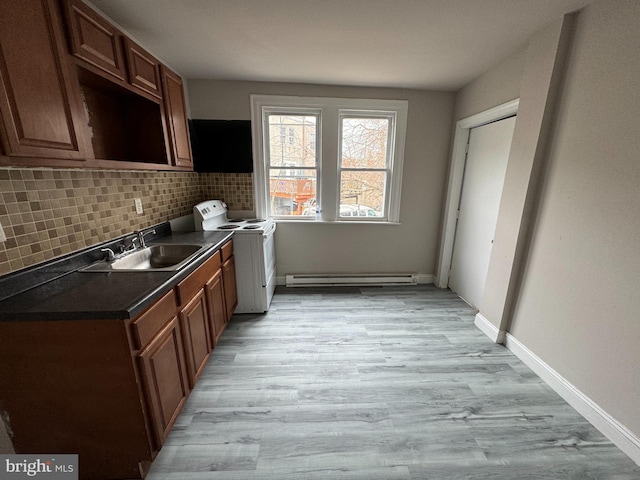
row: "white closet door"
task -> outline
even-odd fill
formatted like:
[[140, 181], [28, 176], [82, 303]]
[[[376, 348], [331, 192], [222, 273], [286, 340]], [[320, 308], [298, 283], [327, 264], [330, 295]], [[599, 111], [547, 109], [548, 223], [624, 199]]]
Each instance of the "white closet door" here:
[[502, 192], [515, 121], [515, 116], [471, 129], [460, 202], [458, 221], [456, 229], [449, 281], [449, 288], [474, 307], [478, 307], [483, 294], [498, 214], [499, 205]]

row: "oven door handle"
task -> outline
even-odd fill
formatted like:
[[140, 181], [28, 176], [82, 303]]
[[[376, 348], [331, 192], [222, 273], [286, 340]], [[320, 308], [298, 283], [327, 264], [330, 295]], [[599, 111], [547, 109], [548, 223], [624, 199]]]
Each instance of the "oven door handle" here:
[[264, 241], [267, 241], [269, 237], [273, 236], [274, 233], [276, 229], [276, 224], [274, 223], [272, 223], [264, 232], [262, 235]]
[[262, 235], [262, 249], [261, 256], [262, 260], [259, 266], [262, 282], [262, 288], [267, 287], [267, 282], [269, 281], [269, 277], [272, 271], [275, 271], [275, 254], [274, 235], [276, 228], [276, 224], [272, 223], [264, 232]]

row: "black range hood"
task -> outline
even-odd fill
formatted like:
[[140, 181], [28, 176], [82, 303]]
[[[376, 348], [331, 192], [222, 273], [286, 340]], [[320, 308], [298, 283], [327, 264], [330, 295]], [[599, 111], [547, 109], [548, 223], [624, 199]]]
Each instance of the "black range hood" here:
[[223, 120], [201, 119], [189, 119], [189, 125], [195, 172], [244, 173], [253, 173], [253, 160], [251, 130], [251, 120]]

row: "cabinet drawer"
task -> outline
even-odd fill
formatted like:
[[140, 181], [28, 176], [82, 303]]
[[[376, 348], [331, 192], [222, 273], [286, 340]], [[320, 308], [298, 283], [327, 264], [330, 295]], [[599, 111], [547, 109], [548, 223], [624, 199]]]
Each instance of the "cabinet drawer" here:
[[176, 295], [172, 289], [160, 300], [155, 304], [146, 312], [133, 322], [132, 326], [137, 348], [142, 348], [150, 342], [167, 322], [175, 316], [176, 310]]
[[218, 250], [216, 253], [184, 280], [177, 285], [176, 289], [178, 296], [178, 305], [184, 305], [190, 301], [198, 292], [220, 268], [221, 264], [221, 258], [220, 253]]
[[224, 245], [223, 246], [221, 250], [222, 252], [222, 262], [224, 262], [230, 258], [233, 254], [233, 241], [231, 240]]

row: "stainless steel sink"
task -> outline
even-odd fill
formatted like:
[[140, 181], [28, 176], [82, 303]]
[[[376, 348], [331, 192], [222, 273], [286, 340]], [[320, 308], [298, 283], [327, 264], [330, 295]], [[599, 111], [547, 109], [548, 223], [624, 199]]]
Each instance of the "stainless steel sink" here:
[[138, 271], [175, 271], [186, 265], [189, 261], [202, 251], [208, 246], [193, 245], [189, 244], [157, 244], [148, 246], [125, 255], [110, 262], [106, 260], [96, 262], [79, 270], [86, 272], [115, 272]]

